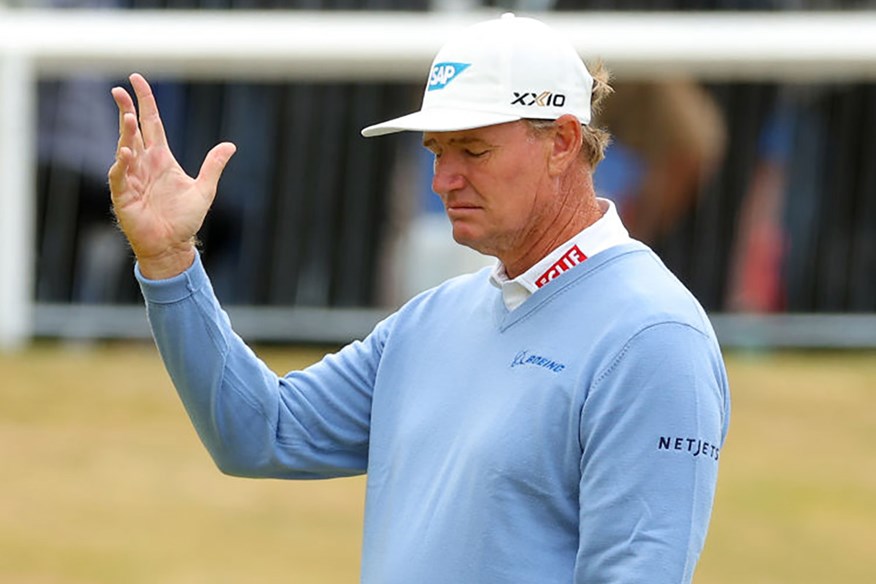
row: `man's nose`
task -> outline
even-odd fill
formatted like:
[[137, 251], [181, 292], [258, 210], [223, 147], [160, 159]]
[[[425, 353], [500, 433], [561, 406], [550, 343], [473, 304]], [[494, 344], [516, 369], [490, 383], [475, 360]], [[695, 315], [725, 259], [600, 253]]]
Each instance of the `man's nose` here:
[[432, 188], [435, 193], [439, 195], [444, 196], [465, 186], [465, 179], [459, 164], [452, 160], [450, 156], [445, 155], [440, 158], [436, 157], [433, 167], [433, 173]]

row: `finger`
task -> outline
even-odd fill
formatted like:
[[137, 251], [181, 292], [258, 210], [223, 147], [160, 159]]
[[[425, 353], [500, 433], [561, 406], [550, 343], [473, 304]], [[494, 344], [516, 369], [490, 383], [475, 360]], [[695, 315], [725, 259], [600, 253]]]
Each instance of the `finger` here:
[[143, 139], [140, 133], [135, 114], [127, 112], [121, 115], [120, 128], [120, 134], [117, 147], [117, 157], [122, 148], [128, 148], [131, 152], [133, 156], [137, 156], [144, 151]]
[[115, 87], [111, 89], [111, 94], [119, 110], [119, 125], [121, 131], [121, 124], [122, 118], [125, 113], [136, 113], [134, 104], [132, 99], [126, 90], [120, 87]]
[[137, 123], [135, 106], [131, 97], [123, 88], [115, 87], [111, 92], [119, 111], [119, 138], [116, 155], [123, 146], [134, 148], [141, 152], [144, 148]]
[[221, 174], [229, 161], [236, 151], [236, 147], [233, 143], [227, 142], [223, 142], [213, 147], [208, 153], [200, 169], [197, 179], [196, 179], [202, 191], [212, 198], [215, 194]]
[[148, 148], [154, 145], [166, 145], [167, 141], [163, 125], [161, 121], [157, 105], [151, 88], [146, 80], [142, 75], [134, 73], [129, 78], [136, 94], [139, 108], [139, 114], [140, 126], [145, 146]]
[[114, 199], [122, 193], [127, 188], [127, 175], [132, 159], [132, 151], [126, 147], [122, 147], [117, 154], [115, 162], [110, 168], [108, 172], [108, 180], [112, 198]]

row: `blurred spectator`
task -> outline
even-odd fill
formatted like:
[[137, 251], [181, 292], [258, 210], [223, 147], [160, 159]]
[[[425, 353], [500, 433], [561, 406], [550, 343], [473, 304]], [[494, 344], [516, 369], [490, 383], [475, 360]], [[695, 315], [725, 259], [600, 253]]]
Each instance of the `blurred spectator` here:
[[[642, 81], [634, 80], [613, 80], [615, 94], [607, 100], [604, 110], [596, 116], [595, 123], [606, 128], [612, 135], [614, 142], [607, 152], [605, 160], [595, 169], [594, 182], [598, 193], [614, 201], [631, 235], [652, 246], [673, 229], [692, 212], [703, 186], [718, 168], [723, 160], [727, 139], [724, 118], [714, 98], [694, 80], [679, 78]], [[546, 0], [556, 11], [594, 10], [599, 9], [628, 10], [692, 9], [691, 5], [676, 7], [639, 0]]]
[[783, 89], [762, 131], [756, 162], [743, 198], [733, 257], [733, 269], [727, 303], [730, 309], [757, 312], [871, 312], [876, 309], [876, 168], [872, 163], [876, 142], [876, 84], [801, 84]]
[[598, 192], [615, 201], [632, 236], [647, 243], [653, 243], [673, 228], [693, 207], [704, 182], [708, 180], [722, 160], [726, 141], [724, 122], [716, 104], [709, 94], [694, 81], [682, 79], [648, 82], [616, 82], [614, 95], [608, 99], [604, 111], [597, 116], [596, 123], [605, 126], [614, 137], [614, 144], [607, 152], [605, 161], [596, 169], [594, 180]]
[[763, 131], [758, 148], [758, 161], [750, 179], [750, 188], [743, 196], [731, 265], [730, 290], [727, 302], [727, 309], [746, 312], [773, 312], [785, 309], [785, 294], [782, 275], [782, 266], [787, 248], [787, 238], [783, 222], [784, 199], [787, 186], [787, 175], [792, 146], [793, 130], [792, 109], [780, 106], [770, 117]]

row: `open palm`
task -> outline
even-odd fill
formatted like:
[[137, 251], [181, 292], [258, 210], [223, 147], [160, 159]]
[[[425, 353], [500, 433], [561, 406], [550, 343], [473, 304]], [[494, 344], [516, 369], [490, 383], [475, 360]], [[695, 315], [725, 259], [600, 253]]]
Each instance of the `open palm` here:
[[113, 88], [112, 94], [119, 109], [120, 134], [115, 161], [108, 174], [113, 206], [118, 222], [139, 261], [141, 270], [148, 277], [169, 277], [189, 267], [194, 256], [194, 241], [215, 196], [218, 181], [225, 166], [235, 151], [235, 146], [227, 142], [219, 144], [208, 153], [196, 178], [189, 177], [179, 165], [169, 148], [154, 96], [147, 81], [139, 73], [130, 76], [139, 108], [139, 118], [132, 97], [121, 87]]

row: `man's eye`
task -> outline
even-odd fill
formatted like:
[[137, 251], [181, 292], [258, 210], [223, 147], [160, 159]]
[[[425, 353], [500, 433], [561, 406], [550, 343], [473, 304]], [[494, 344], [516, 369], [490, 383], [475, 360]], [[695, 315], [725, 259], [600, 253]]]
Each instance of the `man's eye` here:
[[484, 156], [488, 151], [486, 150], [479, 150], [481, 151], [473, 150], [465, 150], [465, 153], [469, 156], [476, 158]]

